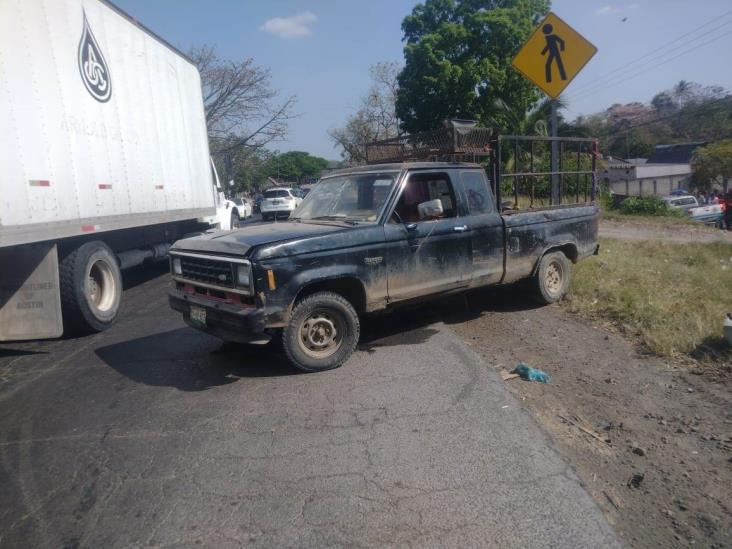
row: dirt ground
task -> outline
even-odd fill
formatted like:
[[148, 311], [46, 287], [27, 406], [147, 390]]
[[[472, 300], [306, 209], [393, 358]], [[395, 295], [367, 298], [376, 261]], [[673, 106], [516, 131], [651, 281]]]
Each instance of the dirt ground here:
[[552, 380], [547, 385], [515, 378], [505, 382], [550, 433], [559, 449], [576, 469], [589, 491], [622, 537], [631, 547], [732, 547], [732, 377], [729, 364], [702, 367], [642, 355], [632, 341], [610, 329], [565, 311], [560, 305], [536, 308], [520, 288], [477, 292], [444, 300], [426, 316], [423, 310], [413, 312], [412, 322], [427, 322], [430, 315], [442, 319], [492, 366], [507, 372], [521, 360], [550, 374]]
[[705, 243], [718, 241], [732, 243], [732, 231], [722, 230], [700, 224], [664, 224], [664, 219], [660, 217], [658, 222], [650, 222], [645, 219], [636, 221], [632, 219], [620, 221], [601, 219], [599, 230], [600, 237], [634, 241], [649, 240], [657, 240], [682, 243], [691, 242], [700, 242]]

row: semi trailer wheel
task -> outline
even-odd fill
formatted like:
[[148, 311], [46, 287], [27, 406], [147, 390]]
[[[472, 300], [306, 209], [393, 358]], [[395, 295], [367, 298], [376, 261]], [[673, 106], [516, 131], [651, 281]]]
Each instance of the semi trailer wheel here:
[[62, 309], [65, 333], [80, 333], [105, 330], [113, 324], [118, 313], [123, 289], [120, 269], [115, 255], [105, 243], [98, 241], [92, 241], [84, 244], [67, 254], [59, 264], [59, 273]]
[[306, 297], [295, 305], [289, 324], [283, 331], [282, 338], [284, 350], [288, 358], [297, 368], [309, 372], [323, 371], [341, 366], [353, 353], [358, 342], [360, 329], [359, 318], [351, 303], [339, 294], [328, 292], [319, 292]]
[[559, 301], [565, 295], [569, 288], [571, 277], [571, 262], [563, 252], [552, 252], [543, 256], [539, 263], [538, 269], [533, 281], [535, 296], [540, 303], [549, 304]]

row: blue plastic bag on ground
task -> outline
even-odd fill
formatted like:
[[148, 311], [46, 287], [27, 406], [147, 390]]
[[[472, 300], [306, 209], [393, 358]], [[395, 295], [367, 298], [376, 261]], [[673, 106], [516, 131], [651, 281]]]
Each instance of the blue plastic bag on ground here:
[[533, 368], [522, 362], [518, 364], [511, 373], [517, 374], [522, 378], [531, 381], [537, 381], [543, 383], [549, 383], [550, 379], [549, 375], [541, 370]]

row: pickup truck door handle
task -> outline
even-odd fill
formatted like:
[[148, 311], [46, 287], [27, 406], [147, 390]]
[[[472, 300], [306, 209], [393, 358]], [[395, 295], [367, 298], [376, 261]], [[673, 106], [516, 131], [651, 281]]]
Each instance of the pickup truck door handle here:
[[464, 225], [460, 226], [456, 226], [452, 229], [456, 232], [465, 232], [468, 228], [468, 226], [467, 225]]

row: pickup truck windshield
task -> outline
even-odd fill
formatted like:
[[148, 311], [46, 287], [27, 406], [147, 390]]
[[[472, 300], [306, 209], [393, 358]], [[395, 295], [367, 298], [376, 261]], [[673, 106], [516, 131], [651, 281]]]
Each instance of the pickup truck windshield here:
[[375, 222], [384, 207], [388, 196], [398, 176], [398, 172], [359, 174], [337, 176], [322, 180], [313, 187], [301, 204], [293, 213], [292, 218], [304, 221], [319, 219], [341, 219], [360, 222]]

